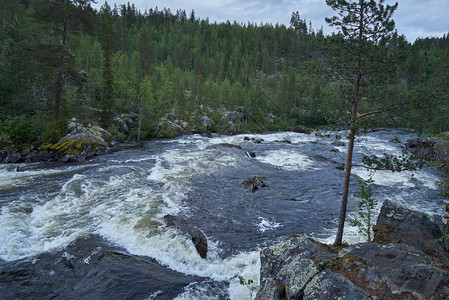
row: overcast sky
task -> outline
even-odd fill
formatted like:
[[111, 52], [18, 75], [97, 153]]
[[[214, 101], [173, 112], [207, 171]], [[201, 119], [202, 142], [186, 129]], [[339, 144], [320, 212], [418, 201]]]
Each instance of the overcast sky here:
[[[323, 27], [324, 32], [328, 33], [336, 29], [328, 27], [323, 18], [333, 16], [333, 11], [325, 4], [325, 0], [199, 0], [129, 0], [130, 4], [134, 3], [138, 10], [144, 11], [157, 6], [159, 9], [168, 8], [174, 13], [179, 9], [185, 9], [188, 15], [194, 10], [197, 18], [205, 19], [209, 18], [210, 22], [224, 22], [228, 20], [240, 23], [265, 23], [289, 25], [292, 12], [299, 11], [301, 18], [312, 22], [314, 31]], [[395, 0], [400, 3], [393, 17], [399, 34], [404, 34], [409, 42], [413, 42], [417, 37], [440, 37], [449, 32], [449, 0]], [[116, 4], [126, 4], [128, 0], [109, 0], [108, 3], [112, 6]], [[99, 8], [105, 0], [98, 0], [94, 7]], [[386, 0], [386, 4], [394, 4], [394, 0]]]

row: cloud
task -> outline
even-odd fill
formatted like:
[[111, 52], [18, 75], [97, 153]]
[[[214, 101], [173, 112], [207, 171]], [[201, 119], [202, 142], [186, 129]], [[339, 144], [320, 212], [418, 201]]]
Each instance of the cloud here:
[[[329, 28], [324, 19], [335, 14], [326, 4], [324, 0], [223, 0], [164, 0], [155, 0], [151, 1], [141, 0], [131, 0], [139, 10], [144, 11], [157, 6], [160, 10], [165, 7], [174, 12], [179, 9], [183, 9], [189, 14], [191, 10], [195, 11], [196, 16], [202, 19], [208, 18], [212, 22], [236, 21], [245, 24], [249, 22], [258, 24], [263, 23], [280, 24], [289, 25], [291, 14], [298, 10], [302, 18], [311, 23], [315, 30], [323, 26], [324, 32], [329, 33], [336, 28]], [[440, 36], [449, 31], [449, 19], [446, 15], [449, 10], [449, 0], [402, 0], [393, 16], [399, 34], [404, 34], [409, 41], [414, 41], [417, 37]], [[127, 3], [129, 0], [109, 0], [110, 5]], [[385, 0], [386, 4], [395, 4], [394, 0]], [[95, 7], [100, 7], [100, 2]]]

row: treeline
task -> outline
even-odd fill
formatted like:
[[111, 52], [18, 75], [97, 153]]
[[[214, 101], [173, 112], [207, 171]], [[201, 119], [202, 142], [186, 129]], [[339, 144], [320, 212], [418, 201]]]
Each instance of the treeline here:
[[[170, 112], [184, 120], [192, 121], [205, 113], [218, 120], [217, 110], [242, 111], [247, 121], [239, 130], [278, 130], [290, 128], [297, 123], [311, 126], [326, 125], [347, 125], [349, 107], [342, 94], [348, 92], [341, 88], [341, 79], [333, 73], [331, 60], [346, 58], [336, 45], [343, 43], [338, 35], [326, 36], [301, 17], [298, 12], [293, 13], [290, 26], [265, 24], [214, 23], [197, 18], [195, 12], [175, 11], [155, 8], [141, 13], [131, 4], [111, 7], [106, 3], [97, 11], [92, 9], [88, 0], [0, 0], [0, 135], [9, 138], [15, 143], [28, 143], [40, 136], [47, 141], [55, 140], [68, 120], [74, 117], [84, 123], [99, 123], [121, 139], [137, 139], [137, 128], [133, 128], [126, 136], [119, 132], [115, 119], [122, 115], [141, 117], [142, 137], [150, 137], [155, 131], [160, 118]], [[379, 96], [377, 100], [364, 103], [359, 111], [382, 109], [392, 97], [401, 99], [402, 105], [395, 115], [376, 117], [376, 126], [405, 126], [430, 134], [449, 130], [449, 81], [449, 37], [420, 39], [410, 44], [404, 37], [395, 34], [390, 38], [382, 40], [369, 51], [376, 51], [380, 56], [391, 57], [391, 77], [375, 91]], [[269, 113], [275, 116], [275, 121], [268, 124], [263, 121]]]

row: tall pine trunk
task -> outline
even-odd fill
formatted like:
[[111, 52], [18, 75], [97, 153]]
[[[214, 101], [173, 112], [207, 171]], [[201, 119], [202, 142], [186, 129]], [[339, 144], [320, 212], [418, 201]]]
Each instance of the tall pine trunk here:
[[355, 93], [352, 104], [349, 139], [346, 163], [341, 205], [337, 233], [334, 245], [341, 245], [343, 240], [344, 223], [345, 223], [349, 191], [354, 145], [355, 141], [356, 131], [357, 109], [360, 89], [362, 55], [362, 43], [364, 23], [363, 24], [364, 14], [363, 15], [364, 7], [364, 2], [360, 1], [360, 15], [358, 33], [357, 68], [357, 72], [355, 80]]

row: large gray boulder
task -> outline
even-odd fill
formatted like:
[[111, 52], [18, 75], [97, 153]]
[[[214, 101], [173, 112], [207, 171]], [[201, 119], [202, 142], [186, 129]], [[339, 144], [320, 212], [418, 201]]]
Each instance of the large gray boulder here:
[[428, 255], [433, 256], [439, 259], [449, 259], [449, 255], [445, 250], [444, 243], [435, 241], [443, 237], [443, 232], [432, 217], [424, 213], [411, 210], [386, 199], [383, 204], [374, 229], [375, 233], [374, 238], [374, 242], [385, 244], [393, 243], [408, 244], [422, 251]]
[[212, 118], [210, 118], [206, 116], [203, 116], [199, 118], [198, 122], [198, 126], [202, 132], [213, 132], [215, 128], [215, 124]]
[[442, 246], [432, 238], [442, 236], [438, 226], [427, 214], [414, 212], [386, 200], [383, 206], [378, 222], [375, 239], [381, 242], [364, 243], [353, 245], [340, 249], [324, 245], [307, 238], [299, 236], [292, 237], [261, 251], [260, 289], [257, 296], [258, 299], [398, 299], [449, 299], [449, 266], [447, 254]]
[[107, 137], [111, 135], [107, 131], [100, 127], [95, 125], [85, 126], [80, 123], [75, 119], [71, 119], [68, 124], [68, 134], [61, 138], [57, 143], [43, 146], [41, 148], [50, 152], [51, 160], [57, 160], [63, 162], [81, 162], [93, 156], [105, 154], [111, 151], [107, 142]]

